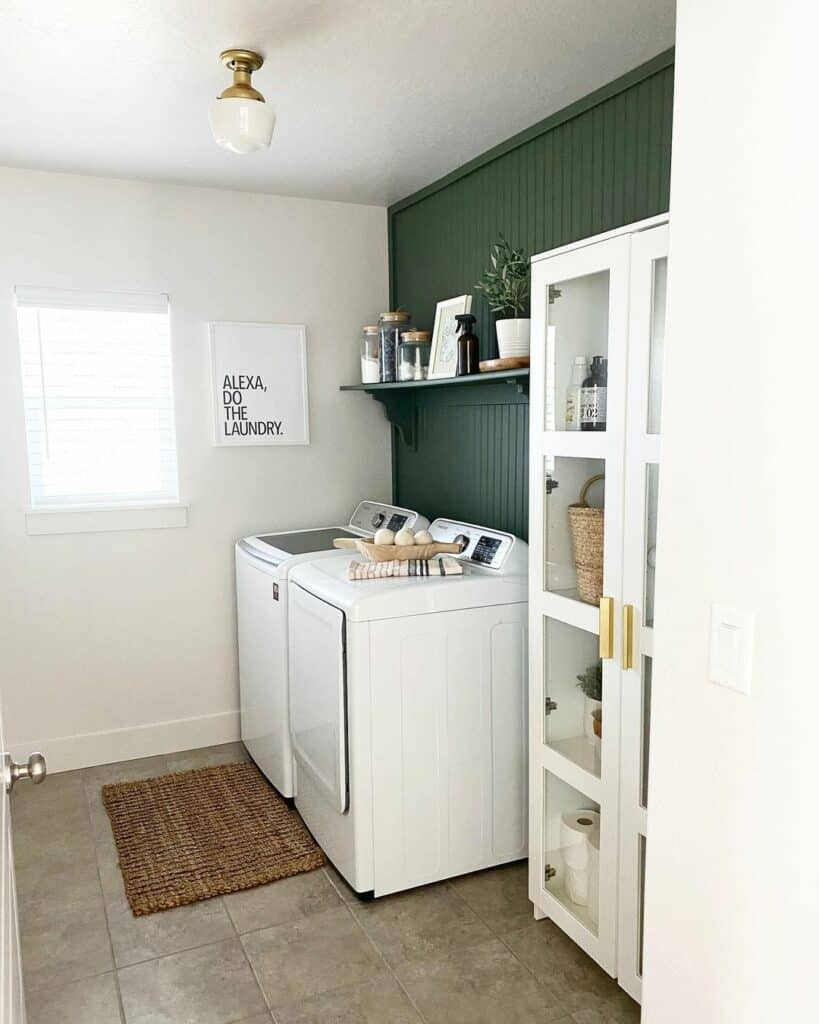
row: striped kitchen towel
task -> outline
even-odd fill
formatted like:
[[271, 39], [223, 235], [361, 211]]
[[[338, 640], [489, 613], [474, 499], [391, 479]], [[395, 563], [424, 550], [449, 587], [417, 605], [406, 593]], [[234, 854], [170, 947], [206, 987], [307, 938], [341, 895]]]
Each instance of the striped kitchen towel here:
[[377, 562], [366, 562], [351, 561], [348, 570], [348, 580], [367, 580], [396, 577], [438, 578], [463, 574], [463, 567], [460, 561], [454, 557], [442, 556], [443, 557], [426, 560], [414, 559]]

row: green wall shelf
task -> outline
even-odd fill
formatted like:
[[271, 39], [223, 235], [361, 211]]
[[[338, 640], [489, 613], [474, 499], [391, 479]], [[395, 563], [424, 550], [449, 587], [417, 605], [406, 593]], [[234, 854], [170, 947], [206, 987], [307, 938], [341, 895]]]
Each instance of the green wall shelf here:
[[342, 385], [339, 390], [366, 392], [383, 405], [387, 419], [398, 431], [404, 444], [413, 452], [417, 447], [417, 404], [415, 399], [417, 391], [445, 387], [471, 387], [477, 385], [505, 383], [513, 386], [518, 394], [528, 395], [529, 368], [496, 372], [492, 372], [433, 380]]
[[357, 391], [378, 392], [388, 390], [412, 390], [420, 388], [472, 384], [494, 383], [498, 381], [505, 381], [516, 386], [521, 393], [525, 393], [528, 389], [529, 368], [495, 372], [491, 372], [441, 379], [417, 381], [406, 381], [386, 383], [375, 383], [344, 385], [339, 388], [343, 391]]
[[[432, 328], [438, 300], [473, 292], [499, 232], [532, 255], [668, 211], [673, 103], [673, 52], [669, 50], [389, 208], [390, 309], [410, 309], [417, 329]], [[430, 519], [441, 515], [507, 531], [525, 539], [528, 535], [529, 439], [527, 377], [518, 378], [522, 390], [503, 382], [516, 379], [507, 374], [481, 377], [479, 387], [462, 379], [405, 386], [365, 386], [371, 395], [384, 403], [389, 418], [399, 427], [392, 432], [393, 502], [403, 507], [417, 509]], [[481, 360], [496, 357], [495, 319], [482, 294], [473, 294], [471, 312], [476, 316]]]

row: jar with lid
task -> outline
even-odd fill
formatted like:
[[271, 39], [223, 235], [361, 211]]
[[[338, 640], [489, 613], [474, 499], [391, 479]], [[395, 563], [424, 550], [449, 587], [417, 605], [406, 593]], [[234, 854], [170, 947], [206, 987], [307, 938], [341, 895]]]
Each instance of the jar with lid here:
[[379, 319], [380, 345], [379, 349], [380, 361], [380, 382], [395, 382], [397, 375], [397, 359], [401, 333], [411, 330], [411, 314], [401, 310], [382, 313]]
[[380, 359], [379, 355], [380, 341], [380, 333], [378, 325], [366, 325], [362, 327], [361, 346], [361, 381], [365, 384], [380, 382]]
[[425, 380], [427, 376], [430, 353], [431, 332], [422, 330], [409, 330], [401, 333], [401, 339], [398, 356], [398, 381], [416, 381]]

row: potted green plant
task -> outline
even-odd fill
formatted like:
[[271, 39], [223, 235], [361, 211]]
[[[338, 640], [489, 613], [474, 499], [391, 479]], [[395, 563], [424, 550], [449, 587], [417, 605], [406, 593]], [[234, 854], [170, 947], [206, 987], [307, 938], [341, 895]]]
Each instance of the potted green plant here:
[[[584, 695], [584, 734], [587, 740], [594, 745], [596, 738], [602, 735], [602, 681], [603, 671], [602, 662], [598, 662], [588, 667], [583, 674], [577, 676], [578, 684]], [[599, 734], [595, 729], [595, 717], [598, 713], [599, 727]]]
[[529, 260], [522, 248], [515, 249], [501, 233], [498, 242], [493, 245], [490, 254], [491, 267], [487, 269], [475, 287], [486, 296], [491, 311], [497, 315], [496, 328], [499, 354], [501, 358], [530, 355], [530, 318], [523, 316], [527, 310], [530, 290], [530, 273]]

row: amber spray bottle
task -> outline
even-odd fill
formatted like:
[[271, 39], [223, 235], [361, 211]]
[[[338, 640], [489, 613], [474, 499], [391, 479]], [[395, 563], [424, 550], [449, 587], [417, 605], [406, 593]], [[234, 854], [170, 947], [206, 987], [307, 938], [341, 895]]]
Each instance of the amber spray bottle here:
[[479, 340], [473, 331], [473, 327], [476, 321], [475, 315], [470, 314], [455, 315], [458, 323], [457, 348], [457, 361], [456, 376], [479, 374]]

